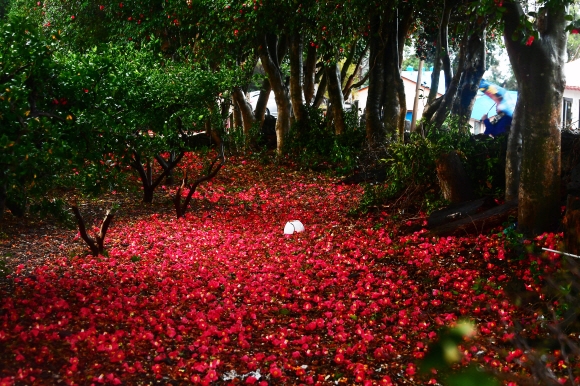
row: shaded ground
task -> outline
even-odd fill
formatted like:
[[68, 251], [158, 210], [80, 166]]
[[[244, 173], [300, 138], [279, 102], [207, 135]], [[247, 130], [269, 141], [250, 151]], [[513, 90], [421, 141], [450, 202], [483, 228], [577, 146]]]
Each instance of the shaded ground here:
[[[558, 255], [530, 256], [509, 263], [502, 239], [496, 234], [471, 238], [429, 236], [424, 229], [411, 234], [404, 230], [425, 226], [425, 218], [406, 219], [384, 212], [361, 216], [349, 215], [363, 193], [359, 186], [338, 184], [334, 178], [234, 158], [218, 177], [194, 195], [195, 203], [186, 217], [176, 221], [165, 189], [156, 196], [158, 203], [149, 208], [125, 199], [106, 239], [107, 256], [91, 257], [75, 234], [47, 222], [3, 224], [1, 252], [12, 271], [0, 284], [0, 384], [193, 384], [258, 383], [273, 384], [414, 384], [435, 383], [439, 374], [418, 375], [417, 365], [442, 328], [464, 317], [475, 321], [478, 335], [461, 344], [462, 364], [475, 363], [496, 371], [503, 379], [528, 380], [526, 363], [534, 352], [517, 349], [512, 341], [516, 325], [524, 324], [523, 339], [536, 339], [544, 333], [535, 313], [537, 295], [517, 305], [505, 290], [510, 286], [534, 294], [541, 286], [541, 276], [558, 265]], [[284, 223], [295, 218], [305, 223], [305, 233], [283, 236]], [[556, 376], [565, 376], [564, 367], [559, 366], [559, 352], [548, 355]], [[545, 235], [535, 243], [555, 248], [559, 235]]]

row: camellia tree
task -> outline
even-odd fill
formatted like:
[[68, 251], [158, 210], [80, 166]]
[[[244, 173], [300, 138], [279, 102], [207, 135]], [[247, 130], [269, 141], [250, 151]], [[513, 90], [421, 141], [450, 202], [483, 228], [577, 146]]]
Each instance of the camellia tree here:
[[54, 189], [63, 186], [61, 175], [81, 165], [83, 157], [80, 144], [82, 136], [70, 113], [70, 106], [74, 101], [74, 96], [69, 95], [58, 85], [58, 78], [62, 68], [54, 59], [56, 37], [45, 39], [40, 31], [29, 20], [17, 17], [7, 19], [0, 28], [0, 136], [0, 212], [2, 214], [6, 205], [15, 215], [23, 215], [31, 199], [41, 199]]
[[[96, 155], [91, 158], [102, 160], [93, 167], [101, 166], [105, 168], [113, 164], [119, 166], [129, 166], [136, 170], [143, 185], [143, 202], [152, 202], [154, 190], [179, 162], [185, 152], [219, 140], [219, 136], [212, 136], [213, 130], [219, 130], [220, 120], [216, 113], [220, 95], [226, 92], [232, 85], [227, 79], [232, 73], [228, 71], [208, 71], [180, 62], [169, 61], [165, 63], [145, 47], [137, 49], [131, 45], [117, 45], [98, 46], [82, 54], [71, 52], [60, 54], [64, 69], [61, 75], [61, 83], [73, 90], [82, 90], [85, 103], [76, 105], [72, 113], [77, 124], [85, 128], [85, 137], [92, 138], [91, 149]], [[155, 161], [161, 166], [162, 172], [157, 176], [152, 175]], [[170, 154], [169, 159], [164, 158], [163, 154]]]
[[501, 2], [497, 9], [504, 26], [504, 39], [514, 73], [518, 83], [518, 98], [508, 144], [506, 198], [514, 198], [516, 190], [519, 203], [518, 228], [526, 234], [535, 235], [553, 229], [557, 226], [560, 215], [560, 147], [562, 125], [561, 114], [562, 99], [565, 83], [563, 69], [566, 58], [567, 29], [569, 24], [568, 9], [569, 1], [542, 1], [537, 4], [537, 9], [527, 9], [518, 2], [510, 0]]

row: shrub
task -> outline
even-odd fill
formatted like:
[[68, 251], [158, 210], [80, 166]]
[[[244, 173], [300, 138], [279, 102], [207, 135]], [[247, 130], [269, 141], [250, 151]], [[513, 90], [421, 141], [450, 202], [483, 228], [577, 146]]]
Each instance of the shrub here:
[[388, 144], [386, 157], [381, 160], [386, 173], [385, 183], [382, 185], [366, 186], [364, 198], [361, 202], [361, 209], [365, 211], [371, 207], [387, 200], [398, 199], [400, 204], [411, 203], [425, 210], [430, 211], [445, 203], [439, 191], [436, 173], [436, 161], [441, 155], [454, 150], [460, 155], [468, 175], [473, 183], [476, 195], [501, 197], [505, 188], [505, 155], [507, 143], [507, 135], [496, 138], [470, 135], [468, 130], [462, 130], [458, 125], [455, 117], [449, 117], [440, 130], [430, 130], [425, 138], [418, 134], [412, 133], [406, 142], [393, 142]]
[[314, 108], [307, 108], [307, 119], [303, 122], [295, 123], [286, 142], [287, 146], [286, 151], [301, 167], [315, 169], [326, 167], [331, 167], [339, 174], [344, 175], [353, 171], [356, 166], [363, 147], [365, 136], [364, 128], [360, 127], [358, 117], [355, 111], [345, 113], [346, 129], [342, 135], [336, 135], [321, 110]]

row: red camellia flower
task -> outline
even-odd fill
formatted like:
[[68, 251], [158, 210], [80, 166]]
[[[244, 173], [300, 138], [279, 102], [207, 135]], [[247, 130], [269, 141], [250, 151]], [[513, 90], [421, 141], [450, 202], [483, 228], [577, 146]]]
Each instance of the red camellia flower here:
[[103, 11], [105, 7], [104, 5], [100, 5], [99, 8], [102, 12]]
[[527, 45], [525, 46], [531, 46], [535, 38], [533, 37], [535, 36], [530, 36], [527, 40], [525, 44]]
[[574, 34], [579, 34], [580, 30], [576, 28], [575, 28], [571, 30], [571, 33]]
[[71, 20], [75, 20], [75, 16], [73, 14], [71, 17]]
[[[496, 233], [474, 237], [431, 237], [424, 230], [408, 234], [397, 228], [405, 222], [393, 220], [387, 212], [353, 218], [345, 215], [364, 194], [360, 186], [339, 184], [331, 177], [298, 172], [281, 165], [271, 166], [232, 156], [219, 178], [200, 188], [193, 199], [211, 203], [210, 209], [202, 205], [180, 221], [161, 213], [118, 223], [109, 231], [108, 256], [70, 256], [68, 251], [43, 261], [39, 267], [19, 265], [10, 276], [19, 290], [7, 292], [0, 281], [0, 344], [5, 352], [0, 385], [33, 384], [49, 365], [65, 384], [132, 385], [143, 380], [177, 376], [194, 384], [212, 384], [235, 367], [239, 377], [231, 383], [246, 384], [326, 384], [339, 367], [343, 384], [392, 385], [405, 378], [418, 377], [417, 363], [423, 358], [440, 327], [451, 327], [462, 317], [473, 319], [479, 333], [460, 343], [465, 362], [476, 360], [499, 371], [526, 371], [521, 364], [530, 361], [525, 352], [508, 346], [515, 335], [508, 327], [520, 320], [530, 327], [530, 334], [540, 336], [537, 310], [516, 306], [502, 287], [511, 279], [523, 280], [526, 290], [540, 293], [541, 287], [529, 264], [536, 265], [539, 272], [549, 273], [558, 262], [533, 256], [503, 264], [510, 257]], [[282, 233], [284, 222], [300, 218], [306, 231], [286, 238]], [[190, 153], [184, 156], [184, 167], [195, 172], [203, 168], [203, 157]], [[552, 370], [558, 378], [566, 374], [563, 354], [552, 351]], [[528, 242], [553, 249], [561, 236], [550, 235]], [[54, 110], [65, 104], [61, 98], [53, 97]], [[437, 385], [436, 372], [424, 378]], [[489, 341], [502, 341], [499, 352]]]

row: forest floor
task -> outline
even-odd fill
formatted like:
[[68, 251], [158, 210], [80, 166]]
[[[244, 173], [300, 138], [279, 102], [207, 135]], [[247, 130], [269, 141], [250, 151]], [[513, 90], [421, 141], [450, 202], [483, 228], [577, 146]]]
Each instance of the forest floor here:
[[[105, 240], [106, 255], [93, 257], [76, 232], [48, 220], [16, 219], [5, 213], [0, 236], [0, 385], [92, 384], [163, 385], [255, 383], [265, 385], [318, 384], [437, 384], [459, 367], [482, 379], [482, 369], [504, 384], [526, 384], [540, 356], [552, 379], [571, 379], [569, 356], [557, 349], [536, 351], [531, 344], [550, 337], [545, 320], [538, 317], [547, 300], [541, 293], [546, 278], [560, 266], [559, 254], [530, 252], [540, 247], [557, 248], [561, 235], [549, 233], [525, 242], [530, 248], [517, 256], [505, 248], [509, 237], [500, 229], [481, 236], [435, 237], [428, 234], [425, 215], [390, 213], [387, 206], [367, 214], [355, 212], [364, 191], [360, 185], [346, 185], [327, 175], [236, 158], [230, 160], [215, 179], [200, 187], [185, 218], [176, 219], [171, 200], [176, 187], [160, 187], [153, 204], [143, 205], [137, 196], [119, 192], [94, 201], [83, 201], [80, 208], [94, 231], [113, 202], [120, 205]], [[468, 319], [474, 328], [451, 346], [440, 346], [449, 336], [445, 329]], [[284, 225], [293, 219], [302, 221], [306, 231], [284, 236]], [[187, 168], [201, 170], [200, 159], [186, 159]]]

